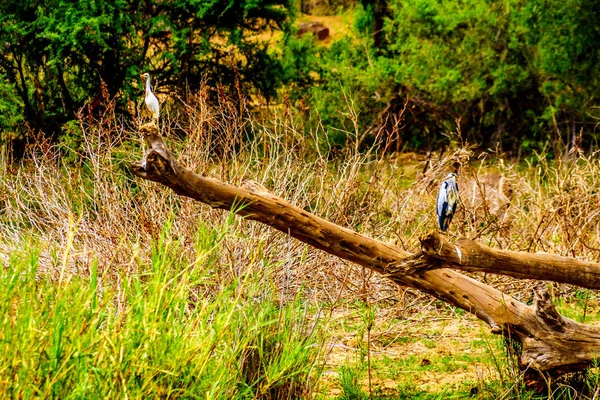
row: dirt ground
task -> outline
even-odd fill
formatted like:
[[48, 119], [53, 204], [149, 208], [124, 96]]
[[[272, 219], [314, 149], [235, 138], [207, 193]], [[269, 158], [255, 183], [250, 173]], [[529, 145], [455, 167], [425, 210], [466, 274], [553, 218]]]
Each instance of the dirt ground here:
[[503, 358], [502, 339], [490, 333], [489, 327], [470, 315], [439, 316], [431, 315], [419, 315], [416, 320], [411, 319], [376, 323], [371, 333], [371, 348], [367, 349], [366, 334], [349, 331], [345, 332], [333, 332], [334, 339], [327, 346], [328, 354], [320, 385], [325, 398], [336, 398], [342, 396], [344, 392], [341, 375], [344, 368], [353, 369], [357, 380], [357, 386], [365, 393], [369, 392], [368, 363], [366, 353], [370, 352], [371, 378], [371, 391], [380, 397], [404, 397], [410, 394], [424, 396], [466, 392], [484, 384], [485, 380], [497, 379], [499, 373], [494, 365], [494, 359]]

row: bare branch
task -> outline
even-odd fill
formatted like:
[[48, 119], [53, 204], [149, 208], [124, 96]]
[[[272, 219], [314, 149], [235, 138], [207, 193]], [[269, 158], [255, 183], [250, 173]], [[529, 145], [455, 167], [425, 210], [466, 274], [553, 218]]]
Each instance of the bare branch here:
[[600, 289], [600, 264], [567, 257], [544, 253], [534, 253], [498, 250], [467, 239], [461, 239], [455, 244], [451, 243], [441, 235], [437, 233], [432, 233], [421, 237], [422, 250], [429, 258], [443, 261], [443, 263], [435, 263], [431, 260], [428, 264], [430, 269], [443, 266], [456, 269], [473, 272], [484, 272], [512, 276], [517, 278], [545, 280], [572, 284], [592, 289]]

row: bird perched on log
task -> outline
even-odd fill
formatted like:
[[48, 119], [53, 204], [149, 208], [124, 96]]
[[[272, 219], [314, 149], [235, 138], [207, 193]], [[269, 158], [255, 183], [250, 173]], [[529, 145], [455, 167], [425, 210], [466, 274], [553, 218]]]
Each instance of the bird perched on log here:
[[151, 113], [154, 120], [158, 123], [159, 115], [159, 103], [157, 98], [152, 91], [152, 88], [150, 80], [150, 76], [147, 72], [139, 76], [145, 79], [145, 88], [144, 99], [146, 106]]
[[446, 231], [447, 230], [455, 212], [458, 201], [458, 186], [456, 180], [456, 173], [450, 173], [441, 184], [437, 198], [436, 204], [436, 208], [439, 226], [442, 231]]

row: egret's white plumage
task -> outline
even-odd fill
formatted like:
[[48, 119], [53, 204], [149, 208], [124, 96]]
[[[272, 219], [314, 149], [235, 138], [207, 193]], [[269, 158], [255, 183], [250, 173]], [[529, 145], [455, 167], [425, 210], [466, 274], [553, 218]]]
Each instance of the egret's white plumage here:
[[446, 231], [452, 219], [456, 209], [458, 201], [458, 186], [456, 180], [456, 173], [450, 173], [445, 179], [443, 183], [441, 184], [437, 198], [436, 204], [436, 208], [439, 226], [442, 231]]
[[154, 118], [157, 122], [159, 118], [159, 103], [157, 98], [152, 91], [152, 88], [150, 80], [150, 76], [147, 72], [141, 75], [145, 80], [145, 91], [144, 100], [147, 108], [152, 114], [153, 120]]

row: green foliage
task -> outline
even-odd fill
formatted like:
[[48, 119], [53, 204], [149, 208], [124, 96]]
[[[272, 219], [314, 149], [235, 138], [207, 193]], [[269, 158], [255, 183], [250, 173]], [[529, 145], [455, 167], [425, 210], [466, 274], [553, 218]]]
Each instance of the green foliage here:
[[23, 119], [22, 108], [23, 104], [15, 89], [15, 85], [9, 82], [5, 74], [0, 74], [0, 140], [5, 140], [11, 137], [20, 136]]
[[24, 243], [22, 253], [11, 255], [10, 268], [0, 269], [0, 309], [4, 318], [0, 319], [0, 391], [11, 397], [98, 398], [119, 397], [142, 398], [300, 398], [307, 389], [320, 347], [312, 323], [306, 323], [304, 306], [297, 301], [286, 304], [280, 303], [268, 282], [270, 269], [250, 270], [232, 281], [217, 282], [213, 273], [217, 258], [210, 256], [218, 251], [227, 229], [203, 226], [199, 231], [193, 260], [185, 257], [180, 243], [171, 240], [170, 226], [166, 226], [154, 246], [151, 264], [138, 263], [139, 273], [119, 270], [116, 286], [99, 273], [96, 262], [90, 263], [88, 278], [62, 276], [56, 281], [40, 269], [40, 245], [33, 242]]
[[[392, 1], [390, 5], [393, 11], [394, 17], [387, 26], [390, 54], [402, 61], [395, 66], [395, 81], [411, 96], [418, 96], [426, 100], [417, 105], [425, 112], [425, 118], [451, 132], [458, 125], [472, 142], [491, 146], [493, 140], [502, 140], [506, 135], [525, 130], [532, 121], [521, 110], [534, 103], [537, 108], [542, 100], [533, 75], [518, 39], [510, 34], [512, 5], [507, 2], [488, 3], [475, 1], [455, 2], [411, 0], [406, 2]], [[543, 108], [534, 111], [533, 118], [543, 112]], [[546, 139], [539, 136], [536, 140]]]
[[71, 165], [76, 165], [82, 161], [80, 155], [82, 152], [82, 147], [81, 142], [83, 135], [79, 121], [73, 120], [66, 122], [62, 128], [62, 132], [59, 143], [61, 148], [63, 149], [63, 159], [66, 164]]
[[[148, 70], [161, 85], [181, 91], [198, 88], [203, 81], [239, 87], [246, 92], [272, 97], [279, 83], [281, 69], [278, 60], [268, 53], [264, 42], [257, 38], [261, 33], [285, 29], [290, 20], [290, 0], [260, 0], [199, 2], [190, 0], [179, 0], [171, 2], [118, 0], [85, 0], [77, 2], [57, 0], [43, 2], [7, 0], [0, 4], [0, 36], [4, 39], [0, 51], [0, 77], [14, 84], [18, 102], [0, 104], [10, 104], [10, 118], [17, 118], [22, 112], [31, 128], [58, 135], [63, 124], [72, 119], [84, 103], [90, 102], [92, 114], [103, 96], [118, 96], [123, 106], [126, 99], [139, 98], [141, 91], [139, 74]], [[0, 128], [7, 129], [5, 121], [0, 121]], [[106, 85], [107, 93], [100, 89], [103, 81]], [[7, 86], [3, 83], [0, 90], [6, 91]]]
[[[498, 143], [507, 150], [516, 149], [523, 144], [527, 152], [540, 149], [549, 144], [559, 152], [572, 135], [584, 131], [584, 142], [596, 139], [594, 128], [596, 121], [587, 114], [597, 104], [596, 94], [600, 88], [600, 18], [591, 3], [581, 0], [555, 1], [537, 1], [508, 0], [496, 2], [466, 1], [391, 0], [387, 1], [363, 1], [367, 6], [357, 5], [354, 18], [356, 29], [327, 48], [323, 47], [308, 58], [318, 78], [304, 98], [317, 109], [326, 126], [345, 132], [352, 132], [347, 115], [348, 103], [354, 107], [361, 131], [367, 130], [382, 110], [396, 102], [409, 105], [404, 116], [403, 140], [414, 146], [421, 146], [429, 142], [426, 138], [433, 134], [442, 140], [442, 134], [459, 130], [463, 140], [486, 147], [494, 147]], [[376, 45], [369, 33], [375, 26], [376, 8], [384, 8], [387, 17], [383, 26], [383, 36]], [[402, 107], [392, 109], [397, 116]]]

